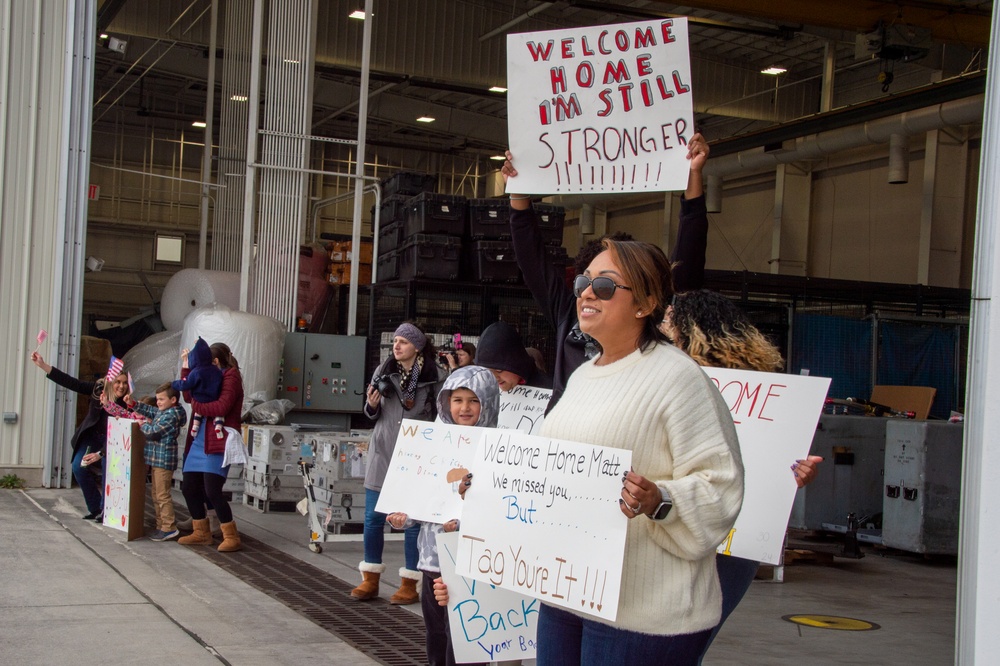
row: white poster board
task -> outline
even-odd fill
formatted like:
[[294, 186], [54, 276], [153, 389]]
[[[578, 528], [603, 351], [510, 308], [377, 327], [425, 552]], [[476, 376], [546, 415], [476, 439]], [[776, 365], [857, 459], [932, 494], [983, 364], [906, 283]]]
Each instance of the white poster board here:
[[509, 144], [519, 176], [507, 182], [508, 193], [642, 192], [686, 189], [688, 172], [687, 141], [695, 132], [694, 128], [687, 18], [668, 18], [641, 22], [507, 35], [508, 122]]
[[107, 420], [107, 442], [105, 452], [107, 459], [103, 490], [104, 496], [103, 525], [127, 532], [127, 541], [143, 536], [143, 526], [145, 495], [145, 467], [143, 449], [145, 442], [136, 421], [112, 417]]
[[455, 570], [459, 533], [438, 533], [437, 540], [442, 579], [448, 587], [448, 609], [449, 625], [456, 663], [534, 659], [539, 600], [458, 575]]
[[457, 573], [563, 607], [614, 621], [617, 612], [627, 521], [619, 507], [623, 473], [631, 467], [631, 451], [527, 435], [514, 430], [484, 430], [473, 460], [474, 482], [466, 494], [457, 566]]
[[547, 389], [520, 385], [500, 394], [498, 428], [519, 430], [528, 434], [539, 434], [544, 420], [544, 415], [552, 394], [552, 389]]
[[405, 512], [411, 519], [428, 522], [443, 523], [462, 516], [463, 504], [458, 493], [458, 484], [468, 472], [480, 435], [485, 429], [467, 426], [403, 419], [394, 450], [375, 510], [382, 513]]
[[717, 552], [772, 564], [779, 564], [789, 515], [797, 488], [794, 474], [789, 468], [796, 460], [805, 458], [808, 454], [831, 379], [827, 378], [718, 368], [704, 367], [706, 373], [719, 388], [734, 419], [745, 469], [745, 494], [741, 512], [727, 539], [720, 546]]

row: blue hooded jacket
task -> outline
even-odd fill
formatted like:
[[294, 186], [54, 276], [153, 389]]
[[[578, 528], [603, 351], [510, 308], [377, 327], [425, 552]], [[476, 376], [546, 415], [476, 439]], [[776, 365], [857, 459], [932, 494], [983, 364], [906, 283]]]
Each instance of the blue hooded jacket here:
[[199, 402], [212, 402], [218, 400], [221, 392], [223, 375], [222, 370], [214, 365], [210, 347], [200, 336], [188, 354], [188, 364], [190, 371], [186, 379], [171, 381], [171, 386], [180, 392], [189, 391], [194, 399]]

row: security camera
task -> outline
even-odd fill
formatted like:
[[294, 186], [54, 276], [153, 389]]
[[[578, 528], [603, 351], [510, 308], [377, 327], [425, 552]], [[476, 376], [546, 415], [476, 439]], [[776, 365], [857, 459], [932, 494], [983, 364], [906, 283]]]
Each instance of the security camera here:
[[114, 37], [109, 37], [107, 45], [108, 49], [119, 53], [124, 55], [126, 51], [127, 46], [127, 42]]
[[105, 261], [101, 259], [91, 256], [89, 256], [86, 260], [85, 264], [87, 269], [93, 272], [97, 272], [101, 271]]

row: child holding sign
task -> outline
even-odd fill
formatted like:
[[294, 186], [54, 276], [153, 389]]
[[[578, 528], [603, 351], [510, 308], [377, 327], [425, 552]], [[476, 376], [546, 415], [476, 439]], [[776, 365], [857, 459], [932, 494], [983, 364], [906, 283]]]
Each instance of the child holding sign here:
[[[475, 365], [457, 368], [448, 378], [438, 396], [438, 411], [440, 420], [445, 423], [469, 426], [496, 427], [499, 410], [499, 389], [497, 381], [489, 370]], [[436, 539], [437, 533], [458, 531], [459, 523], [458, 519], [442, 524], [421, 522], [418, 538], [419, 557], [418, 568], [423, 575], [421, 602], [426, 631], [426, 650], [428, 662], [431, 666], [456, 664], [451, 642], [447, 607], [437, 604], [434, 591], [435, 579], [440, 580], [439, 554]], [[415, 524], [404, 512], [389, 514], [387, 520], [395, 529], [404, 529]], [[462, 483], [465, 479], [460, 472], [456, 480]]]

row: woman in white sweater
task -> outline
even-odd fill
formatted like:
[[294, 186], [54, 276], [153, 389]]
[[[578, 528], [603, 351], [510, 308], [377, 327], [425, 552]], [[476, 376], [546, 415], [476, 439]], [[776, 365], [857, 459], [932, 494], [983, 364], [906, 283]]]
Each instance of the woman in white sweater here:
[[632, 450], [633, 469], [624, 476], [620, 500], [621, 512], [629, 519], [618, 611], [613, 623], [542, 603], [538, 624], [538, 664], [606, 664], [637, 663], [696, 664], [721, 613], [721, 593], [715, 569], [715, 550], [735, 523], [743, 498], [743, 469], [734, 425], [721, 395], [694, 361], [672, 345], [658, 328], [672, 295], [669, 263], [661, 249], [643, 242], [604, 240], [605, 249], [574, 282], [580, 328], [600, 343], [603, 354], [579, 367], [570, 378], [564, 396], [545, 420], [542, 435]]

